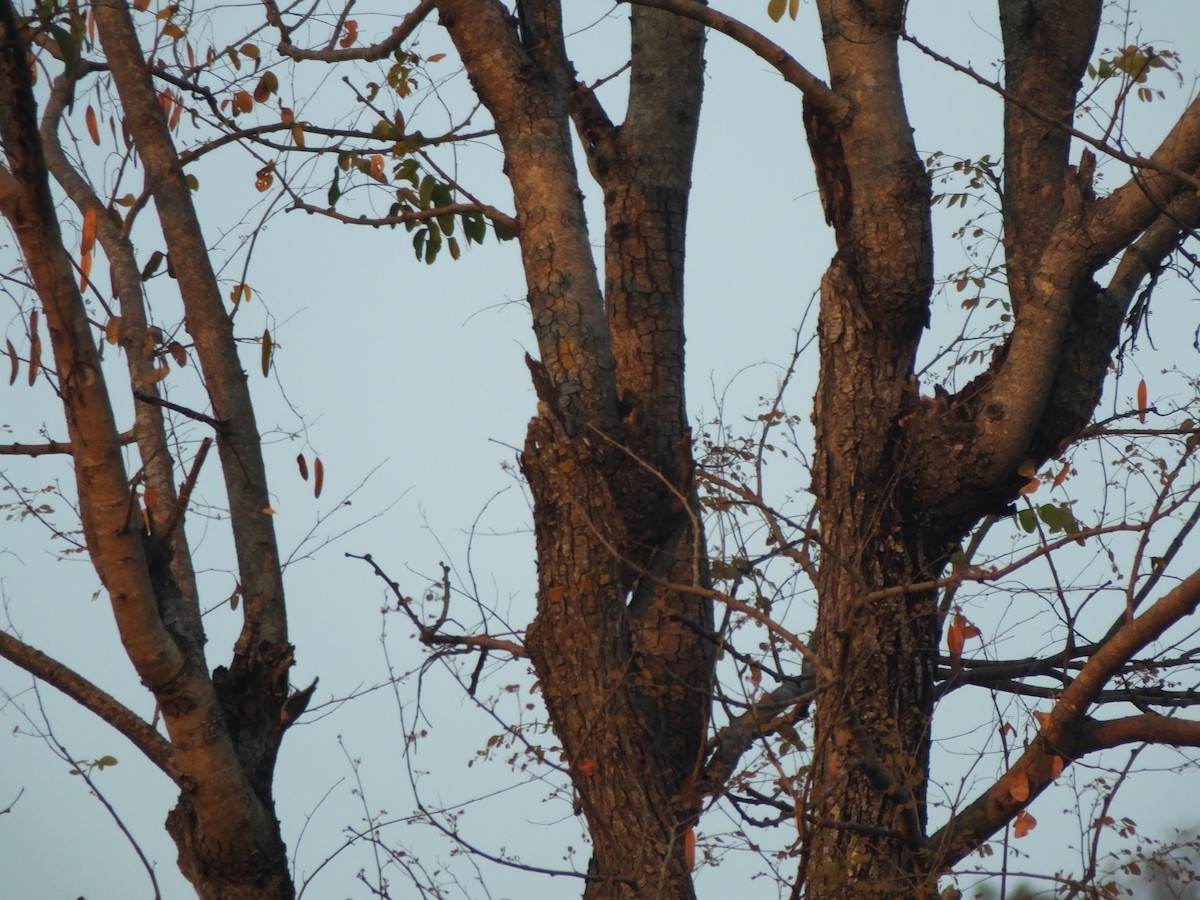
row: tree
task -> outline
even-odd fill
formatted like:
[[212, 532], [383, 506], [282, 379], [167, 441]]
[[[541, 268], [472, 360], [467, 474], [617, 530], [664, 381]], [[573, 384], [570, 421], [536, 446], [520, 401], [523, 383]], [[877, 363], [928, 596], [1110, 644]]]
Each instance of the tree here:
[[[64, 404], [69, 444], [5, 447], [10, 454], [71, 453], [87, 553], [108, 593], [127, 653], [160, 708], [166, 735], [95, 686], [6, 633], [0, 653], [112, 723], [180, 786], [180, 802], [167, 821], [184, 871], [202, 897], [292, 896], [295, 891], [272, 801], [273, 769], [280, 742], [313, 693], [288, 689], [293, 654], [259, 432], [230, 314], [210, 263], [183, 163], [230, 141], [258, 142], [274, 154], [338, 153], [338, 168], [319, 206], [269, 160], [258, 174], [262, 191], [276, 179], [297, 208], [334, 215], [348, 183], [381, 184], [395, 199], [371, 224], [409, 227], [426, 262], [494, 232], [518, 243], [539, 358], [526, 358], [539, 403], [519, 462], [532, 499], [538, 569], [537, 612], [520, 641], [448, 631], [445, 612], [430, 625], [376, 560], [368, 557], [425, 644], [529, 658], [592, 843], [585, 897], [691, 897], [695, 824], [714, 797], [761, 805], [798, 829], [796, 896], [936, 896], [939, 879], [1002, 828], [1031, 829], [1026, 806], [1078, 759], [1124, 743], [1200, 746], [1200, 725], [1156, 710], [1195, 702], [1156, 682], [1114, 692], [1146, 665], [1142, 653], [1200, 602], [1200, 572], [1159, 591], [1182, 537], [1128, 593], [1128, 608], [1102, 637], [1085, 639], [1071, 607], [1059, 646], [1031, 658], [971, 665], [962, 648], [979, 630], [951, 607], [965, 586], [993, 584], [1006, 572], [977, 562], [985, 532], [1002, 519], [1051, 537], [1032, 557], [1090, 537], [1068, 504], [1040, 504], [1009, 514], [1049, 461], [1105, 431], [1090, 424], [1129, 320], [1136, 336], [1151, 286], [1197, 225], [1200, 104], [1191, 104], [1153, 154], [1130, 152], [1111, 128], [1095, 136], [1074, 124], [1089, 63], [1121, 84], [1112, 121], [1152, 70], [1174, 66], [1173, 55], [1135, 45], [1093, 63], [1102, 5], [1000, 0], [1004, 84], [993, 84], [908, 34], [902, 0], [819, 0], [827, 83], [763, 35], [693, 0], [638, 0], [630, 5], [628, 92], [619, 124], [602, 104], [602, 84], [578, 80], [559, 3], [421, 0], [381, 42], [363, 46], [344, 10], [332, 30], [318, 17], [263, 3], [280, 58], [300, 65], [384, 60], [388, 87], [402, 101], [413, 89], [406, 39], [435, 10], [502, 149], [514, 213], [479, 201], [429, 155], [443, 140], [407, 131], [403, 114], [381, 106], [379, 82], [359, 96], [380, 124], [360, 131], [298, 121], [286, 106], [260, 127], [238, 123], [279, 91], [279, 77], [239, 40], [207, 55], [173, 6], [142, 27], [157, 49], [151, 65], [126, 4], [99, 0], [90, 9], [4, 6], [0, 126], [8, 167], [0, 179], [0, 209], [16, 235], [52, 342], [53, 365], [41, 361], [37, 307], [24, 316], [26, 346], [7, 354], [53, 384]], [[746, 45], [797, 87], [822, 202], [838, 248], [821, 281], [810, 509], [785, 514], [737, 464], [761, 464], [771, 429], [789, 421], [780, 401], [766, 411], [757, 446], [716, 440], [698, 457], [684, 394], [684, 248], [702, 90], [705, 27]], [[984, 159], [955, 168], [998, 193], [1002, 263], [972, 277], [1003, 293], [1007, 317], [979, 356], [957, 368], [954, 389], [923, 396], [918, 376], [935, 304], [933, 180], [939, 160], [918, 153], [905, 96], [900, 53], [907, 47], [978, 80], [1004, 98], [1002, 166]], [[933, 716], [940, 699], [962, 685], [1035, 693], [1047, 672], [1061, 673], [1061, 688], [1035, 737], [987, 789], [939, 823], [928, 821]], [[238, 567], [243, 623], [230, 661], [210, 671], [184, 516], [208, 443], [178, 472], [166, 412], [206, 424], [218, 449]], [[82, 82], [104, 77], [116, 92], [122, 136], [147, 173], [144, 197], [103, 197], [60, 148], [59, 128]], [[129, 225], [151, 199], [182, 300], [186, 342], [150, 324]], [[735, 589], [782, 561], [812, 580], [819, 610], [808, 641], [761, 596], [742, 602]], [[96, 324], [81, 295], [59, 225], [51, 176], [81, 222], [80, 270], [86, 288], [95, 243], [105, 250], [119, 307]], [[97, 330], [123, 350], [135, 399], [138, 473], [131, 481], [110, 399], [115, 373], [96, 354]], [[1194, 505], [1189, 474], [1196, 426], [1189, 420], [1164, 430], [1179, 437], [1143, 535], [1161, 514]], [[710, 567], [708, 512], [758, 517], [772, 548], [759, 559], [746, 546]], [[160, 395], [169, 360], [197, 362], [208, 397], [187, 408]], [[604, 195], [604, 276], [597, 274], [577, 155]], [[779, 757], [771, 741], [787, 741], [812, 703], [811, 761], [801, 769]], [[184, 159], [173, 132], [188, 105], [219, 133]], [[1098, 154], [1130, 165], [1129, 180], [1097, 197]], [[751, 752], [778, 768], [773, 795], [744, 774]], [[40, 129], [29, 57], [61, 73], [44, 92]], [[1137, 710], [1122, 718], [1093, 718], [1097, 704], [1122, 699]], [[1191, 663], [1185, 654], [1153, 658], [1169, 680]], [[740, 702], [718, 655], [753, 684]], [[218, 80], [216, 63], [229, 55], [255, 64]], [[736, 638], [743, 624], [765, 634], [755, 653]], [[265, 373], [274, 340], [261, 337]], [[770, 3], [775, 19], [798, 4]]]

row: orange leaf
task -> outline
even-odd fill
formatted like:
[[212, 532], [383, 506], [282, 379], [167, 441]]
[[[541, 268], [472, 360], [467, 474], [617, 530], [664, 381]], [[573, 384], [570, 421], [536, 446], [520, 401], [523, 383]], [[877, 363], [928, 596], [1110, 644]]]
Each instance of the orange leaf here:
[[315, 457], [313, 466], [314, 474], [314, 498], [319, 498], [323, 489], [324, 471], [324, 467], [322, 462], [319, 457]]
[[426, 62], [431, 63], [435, 63], [445, 58], [446, 54], [444, 53], [436, 53], [426, 58]]
[[1070, 470], [1070, 463], [1064, 460], [1062, 468], [1059, 473], [1055, 477], [1053, 483], [1055, 487], [1060, 486], [1065, 481]]
[[309, 472], [307, 462], [305, 457], [302, 453], [297, 455], [297, 463], [300, 475], [303, 480], [307, 481], [309, 477]]
[[82, 227], [81, 242], [81, 253], [85, 256], [90, 255], [93, 248], [96, 231], [96, 208], [90, 205], [84, 212]]
[[597, 759], [589, 757], [578, 762], [575, 768], [582, 776], [589, 778], [593, 776], [597, 770], [598, 764]]
[[1137, 401], [1139, 422], [1143, 424], [1146, 422], [1146, 414], [1148, 406], [1148, 391], [1145, 379], [1140, 379], [1137, 390]]
[[979, 629], [971, 623], [959, 612], [955, 612], [947, 631], [947, 646], [952, 660], [957, 661], [961, 659], [966, 639], [980, 637], [981, 633]]
[[97, 118], [95, 111], [91, 105], [86, 108], [85, 115], [85, 119], [88, 133], [94, 144], [100, 145], [100, 137]]
[[384, 181], [384, 160], [381, 155], [375, 154], [370, 159], [370, 171], [372, 176], [380, 181]]
[[143, 493], [143, 500], [147, 510], [153, 515], [156, 509], [158, 501], [156, 488], [152, 485], [147, 485]]
[[82, 256], [80, 263], [80, 269], [81, 273], [80, 288], [81, 292], [86, 290], [89, 282], [89, 278], [93, 260], [93, 256], [90, 250]]
[[1030, 793], [1030, 788], [1028, 776], [1025, 772], [1017, 772], [1010, 781], [1009, 788], [1009, 793], [1013, 800], [1019, 803], [1024, 803], [1029, 799]]
[[1053, 780], [1056, 780], [1062, 773], [1064, 766], [1064, 762], [1063, 758], [1056, 755], [1051, 758], [1051, 776]]
[[1040, 483], [1039, 479], [1035, 477], [1020, 488], [1019, 493], [1022, 495], [1028, 495], [1034, 493], [1040, 487]]
[[1017, 814], [1014, 826], [1014, 834], [1016, 838], [1021, 838], [1025, 836], [1035, 828], [1037, 824], [1036, 819], [1031, 815], [1022, 809]]
[[965, 637], [961, 623], [961, 615], [956, 613], [952, 620], [947, 632], [947, 647], [952, 660], [958, 662], [961, 658], [965, 642]]
[[690, 872], [694, 870], [695, 856], [695, 835], [693, 827], [689, 827], [684, 834], [684, 851], [687, 868]]

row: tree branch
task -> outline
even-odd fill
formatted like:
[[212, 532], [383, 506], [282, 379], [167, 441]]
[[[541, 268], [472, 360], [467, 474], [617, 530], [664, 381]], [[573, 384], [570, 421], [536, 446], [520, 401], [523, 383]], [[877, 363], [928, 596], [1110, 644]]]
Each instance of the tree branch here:
[[834, 124], [839, 124], [852, 113], [850, 104], [823, 81], [803, 66], [783, 48], [758, 31], [736, 19], [694, 0], [618, 0], [625, 3], [658, 9], [697, 21], [741, 44], [777, 70], [786, 82], [800, 89], [810, 102], [825, 112]]
[[140, 717], [103, 690], [68, 667], [5, 631], [0, 630], [0, 656], [56, 689], [97, 716], [128, 739], [152, 762], [178, 785], [182, 785], [184, 776], [169, 742]]
[[[399, 25], [393, 28], [388, 37], [377, 43], [360, 47], [336, 48], [328, 47], [318, 50], [302, 49], [291, 42], [292, 30], [284, 25], [281, 14], [274, 0], [264, 0], [268, 21], [280, 31], [281, 39], [278, 48], [280, 54], [295, 60], [311, 60], [333, 63], [351, 60], [368, 61], [382, 60], [394, 52], [412, 33], [435, 7], [434, 0], [421, 0], [416, 7], [407, 13]], [[338, 35], [336, 30], [330, 43], [336, 40]]]
[[1126, 724], [1092, 723], [1086, 718], [1088, 710], [1097, 700], [1106, 682], [1148, 644], [1200, 605], [1200, 570], [1196, 571], [1121, 629], [1097, 650], [1047, 714], [1040, 716], [1041, 730], [1020, 758], [995, 784], [943, 826], [927, 843], [931, 856], [931, 871], [943, 871], [956, 864], [1007, 823], [1052, 783], [1063, 767], [1085, 753], [1152, 735], [1156, 726], [1159, 734], [1183, 736], [1190, 745], [1200, 725], [1172, 731], [1151, 714], [1120, 721]]

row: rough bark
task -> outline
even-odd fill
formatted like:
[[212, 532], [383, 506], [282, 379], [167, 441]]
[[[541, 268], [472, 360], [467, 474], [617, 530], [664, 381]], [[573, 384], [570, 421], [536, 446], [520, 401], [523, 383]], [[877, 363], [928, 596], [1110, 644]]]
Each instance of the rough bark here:
[[[495, 119], [513, 189], [540, 361], [529, 361], [539, 397], [539, 415], [531, 423], [521, 464], [533, 494], [539, 577], [538, 613], [525, 638], [594, 843], [587, 897], [693, 897], [683, 836], [700, 810], [696, 782], [702, 761], [713, 662], [711, 605], [686, 590], [707, 580], [704, 539], [696, 508], [683, 387], [683, 262], [688, 190], [701, 93], [702, 30], [661, 12], [638, 10], [632, 19], [631, 84], [627, 120], [615, 128], [588, 89], [577, 84], [563, 42], [559, 4], [524, 0], [518, 29], [498, 4], [448, 1], [437, 4], [476, 89]], [[569, 132], [569, 113], [575, 117], [591, 168], [605, 193], [606, 223], [604, 290], [594, 270]]]
[[[920, 589], [864, 595], [938, 578], [955, 543], [986, 515], [1002, 509], [1016, 497], [1022, 463], [1039, 465], [1074, 436], [1092, 415], [1135, 283], [1149, 271], [1145, 261], [1122, 267], [1109, 292], [1094, 284], [1096, 271], [1149, 227], [1134, 251], [1161, 260], [1195, 208], [1179, 199], [1173, 231], [1160, 217], [1184, 186], [1169, 170], [1194, 171], [1200, 147], [1187, 112], [1153, 157], [1156, 167], [1100, 202], [1091, 194], [1091, 154], [1068, 166], [1069, 139], [1046, 123], [1069, 118], [1097, 29], [1100, 4], [1001, 3], [1007, 76], [1004, 216], [1014, 323], [988, 370], [954, 397], [921, 403], [911, 366], [928, 310], [931, 283], [928, 185], [911, 139], [894, 52], [904, 9], [900, 2], [848, 3], [826, 0], [820, 6], [832, 90], [850, 105], [847, 119], [835, 123], [820, 105], [807, 104], [805, 115], [823, 201], [840, 248], [822, 282], [814, 483], [821, 533], [817, 646], [833, 673], [818, 701], [810, 806], [813, 828], [806, 873], [808, 897], [933, 896], [939, 872], [987, 836], [982, 826], [955, 829], [927, 844], [924, 804], [939, 627], [933, 595]], [[1020, 806], [996, 813], [1003, 784], [979, 803], [991, 810], [993, 827]], [[1044, 753], [1033, 766], [1044, 785], [1051, 766]], [[1069, 746], [1082, 747], [1085, 731], [1077, 725]]]

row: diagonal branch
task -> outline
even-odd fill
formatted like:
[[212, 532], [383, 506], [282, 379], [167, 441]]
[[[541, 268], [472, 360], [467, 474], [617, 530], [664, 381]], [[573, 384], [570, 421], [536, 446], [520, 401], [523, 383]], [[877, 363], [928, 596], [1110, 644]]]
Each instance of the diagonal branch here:
[[1190, 745], [1197, 738], [1200, 725], [1168, 726], [1152, 714], [1100, 724], [1087, 718], [1088, 709], [1095, 703], [1108, 680], [1145, 647], [1182, 618], [1194, 612], [1200, 603], [1200, 570], [1195, 571], [1136, 618], [1126, 624], [1092, 656], [1049, 713], [1040, 718], [1042, 729], [1017, 762], [994, 784], [931, 837], [928, 842], [933, 871], [943, 871], [957, 863], [1004, 826], [1053, 782], [1065, 764], [1074, 761], [1086, 753], [1140, 739], [1172, 741], [1174, 735]]
[[761, 33], [740, 21], [695, 0], [619, 0], [632, 5], [655, 8], [697, 21], [741, 44], [776, 69], [786, 82], [800, 89], [810, 102], [827, 114], [834, 124], [840, 123], [851, 114], [850, 104], [823, 81], [802, 65], [782, 47]]
[[109, 694], [70, 668], [5, 631], [0, 630], [0, 656], [58, 690], [72, 700], [93, 713], [128, 739], [152, 762], [177, 784], [182, 784], [184, 776], [169, 742], [146, 722]]

